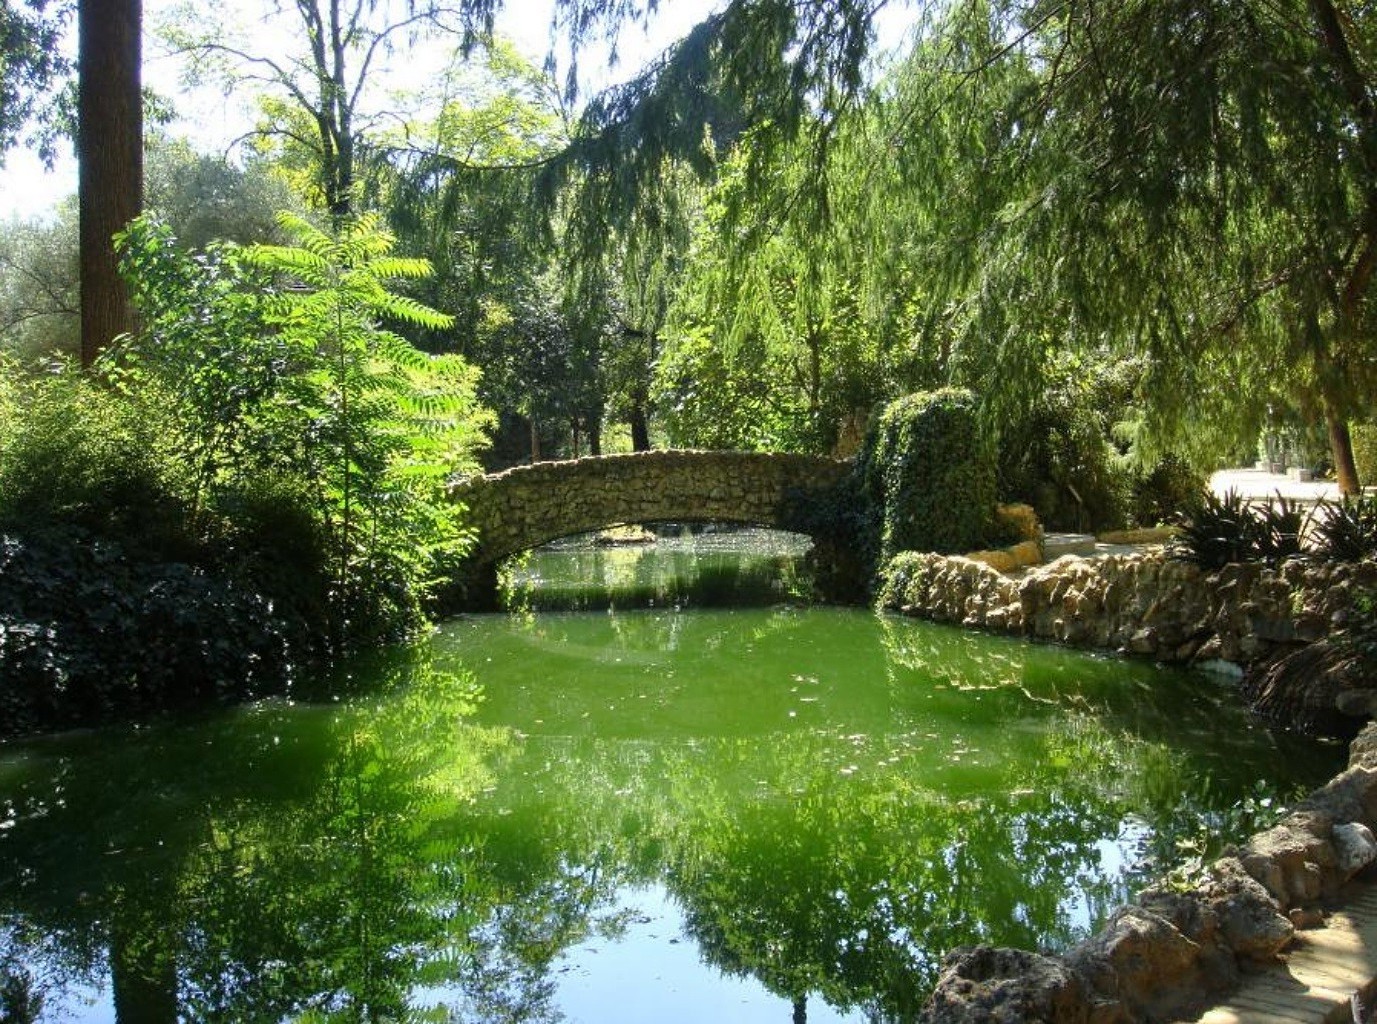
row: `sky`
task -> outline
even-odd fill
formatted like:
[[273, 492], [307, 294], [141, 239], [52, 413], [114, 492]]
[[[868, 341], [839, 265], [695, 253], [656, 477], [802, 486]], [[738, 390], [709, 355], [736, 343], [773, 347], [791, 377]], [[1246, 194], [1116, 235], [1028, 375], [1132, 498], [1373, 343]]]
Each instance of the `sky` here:
[[[145, 0], [144, 85], [173, 100], [180, 119], [167, 127], [170, 135], [188, 137], [199, 150], [222, 153], [252, 125], [248, 91], [226, 96], [219, 88], [204, 87], [188, 91], [182, 83], [183, 62], [155, 37], [156, 24], [173, 14], [182, 0]], [[586, 93], [628, 77], [721, 4], [721, 0], [672, 0], [663, 3], [648, 29], [629, 27], [621, 34], [619, 67], [609, 73], [604, 68], [606, 50], [594, 47], [580, 57], [580, 77]], [[50, 215], [56, 204], [76, 190], [76, 167], [68, 146], [52, 171], [46, 170], [35, 154], [17, 146], [4, 155], [5, 166], [0, 169], [0, 219], [16, 217], [26, 219]], [[521, 52], [539, 66], [550, 47], [551, 0], [508, 0], [497, 24], [497, 32], [513, 41]], [[393, 81], [397, 85], [418, 85], [435, 65], [407, 52]], [[273, 46], [272, 23], [251, 14], [245, 20], [245, 30], [264, 50]], [[263, 0], [227, 6], [241, 18], [248, 12], [267, 10]]]

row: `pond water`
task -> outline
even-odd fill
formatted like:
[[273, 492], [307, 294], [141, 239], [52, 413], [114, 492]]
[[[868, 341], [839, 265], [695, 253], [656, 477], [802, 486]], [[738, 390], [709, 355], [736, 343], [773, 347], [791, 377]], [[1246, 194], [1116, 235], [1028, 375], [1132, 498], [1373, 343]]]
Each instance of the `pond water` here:
[[1082, 936], [1149, 875], [1200, 852], [1205, 827], [1247, 832], [1268, 803], [1323, 781], [1340, 763], [1340, 749], [1269, 732], [1243, 714], [1227, 684], [1208, 677], [1023, 644], [855, 610], [776, 605], [759, 608], [508, 614], [455, 619], [419, 648], [353, 671], [357, 697], [339, 703], [275, 702], [184, 724], [71, 735], [0, 747], [0, 1020], [395, 1020], [628, 1022], [903, 1021], [916, 1015], [944, 951], [976, 940], [1030, 947], [1062, 947]]

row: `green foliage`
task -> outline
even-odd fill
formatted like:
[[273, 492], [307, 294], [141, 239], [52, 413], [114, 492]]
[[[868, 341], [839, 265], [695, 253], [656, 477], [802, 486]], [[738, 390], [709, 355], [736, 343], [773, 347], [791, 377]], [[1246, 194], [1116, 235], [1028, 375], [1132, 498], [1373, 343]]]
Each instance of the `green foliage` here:
[[1039, 372], [1046, 383], [1021, 414], [1003, 423], [999, 451], [1000, 499], [1032, 505], [1046, 528], [1079, 531], [1118, 529], [1126, 524], [1133, 479], [1113, 438], [1119, 420], [1130, 409], [1137, 373], [1134, 365], [1114, 362], [1102, 355], [1087, 359], [1061, 357]]
[[69, 9], [66, 4], [49, 0], [29, 0], [23, 3], [6, 2], [0, 9], [0, 159], [30, 121], [42, 113], [47, 91], [69, 68], [70, 62], [61, 45], [65, 18]]
[[1149, 527], [1173, 522], [1197, 503], [1206, 486], [1206, 478], [1179, 455], [1167, 453], [1148, 472], [1136, 474], [1132, 480], [1131, 517], [1135, 526]]
[[387, 290], [390, 280], [423, 278], [430, 270], [426, 261], [392, 256], [393, 238], [381, 231], [375, 218], [363, 217], [331, 236], [297, 217], [282, 215], [282, 227], [298, 242], [295, 246], [258, 246], [244, 252], [247, 262], [274, 275], [282, 285], [266, 304], [265, 315], [294, 370], [282, 383], [281, 396], [262, 414], [277, 437], [299, 437], [295, 467], [308, 484], [329, 545], [333, 627], [337, 643], [352, 644], [416, 624], [436, 559], [451, 556], [470, 542], [457, 509], [447, 498], [444, 487], [452, 474], [473, 467], [472, 456], [490, 419], [475, 401], [476, 373], [458, 356], [426, 356], [397, 334], [377, 326], [382, 316], [431, 330], [446, 327], [450, 319], [415, 300]]
[[289, 666], [312, 653], [342, 651], [401, 635], [419, 624], [438, 561], [462, 555], [470, 537], [445, 491], [450, 474], [470, 470], [489, 418], [473, 398], [477, 374], [458, 357], [428, 357], [376, 323], [383, 316], [427, 327], [444, 326], [445, 318], [386, 286], [425, 273], [425, 263], [392, 256], [392, 240], [366, 218], [332, 236], [287, 215], [281, 224], [301, 245], [182, 253], [167, 229], [141, 219], [121, 238], [123, 265], [142, 316], [142, 331], [112, 347], [92, 377], [55, 365], [30, 375], [7, 363], [0, 374], [0, 534], [6, 537], [0, 677], [15, 727], [88, 721], [254, 695], [290, 682]]
[[262, 161], [251, 161], [239, 168], [222, 157], [195, 152], [187, 141], [156, 135], [146, 141], [145, 164], [145, 210], [171, 227], [183, 246], [199, 249], [220, 241], [248, 244], [281, 240], [274, 212], [284, 209], [296, 209], [300, 204], [271, 166]]
[[981, 548], [994, 531], [995, 471], [993, 452], [984, 438], [974, 396], [966, 390], [945, 389], [908, 396], [888, 404], [878, 418], [857, 461], [864, 498], [881, 513], [879, 552], [882, 564], [899, 551], [912, 550], [954, 553]]
[[0, 350], [23, 359], [58, 353], [76, 354], [79, 347], [77, 220], [75, 203], [62, 203], [50, 221], [11, 221], [0, 229]]
[[1365, 422], [1351, 423], [1350, 430], [1354, 459], [1360, 482], [1364, 486], [1377, 483], [1377, 423]]
[[186, 522], [190, 505], [186, 474], [178, 459], [175, 438], [156, 404], [141, 408], [122, 401], [119, 397], [63, 363], [46, 364], [30, 374], [8, 359], [0, 363], [0, 531], [18, 531], [59, 523], [111, 538], [121, 538], [127, 546], [155, 557], [184, 554], [195, 542]]
[[[290, 684], [289, 663], [305, 653], [309, 640], [300, 615], [274, 601], [273, 591], [227, 551], [216, 551], [197, 528], [191, 479], [178, 445], [176, 424], [155, 401], [137, 403], [62, 364], [43, 366], [33, 373], [6, 362], [0, 375], [0, 679], [0, 713], [6, 733], [74, 725], [255, 696]], [[226, 537], [237, 528], [224, 523]]]
[[[692, 246], [671, 308], [665, 350], [656, 368], [656, 399], [673, 441], [696, 446], [823, 453], [833, 449], [844, 429], [857, 415], [864, 418], [886, 391], [884, 330], [861, 299], [855, 256], [835, 232], [808, 231], [793, 223], [759, 239], [746, 239], [728, 230], [735, 209], [757, 186], [746, 177], [747, 157], [744, 151], [725, 165], [696, 225]], [[807, 162], [801, 157], [789, 173], [780, 174], [768, 202], [784, 203], [798, 186]]]
[[299, 623], [288, 619], [267, 598], [185, 562], [151, 560], [145, 552], [131, 552], [116, 540], [76, 527], [52, 526], [0, 537], [0, 732], [7, 734], [82, 725], [250, 699], [290, 688], [292, 663], [304, 652]]
[[1214, 571], [1232, 563], [1260, 560], [1272, 566], [1306, 553], [1304, 540], [1310, 531], [1316, 512], [1280, 495], [1255, 505], [1236, 491], [1231, 490], [1221, 496], [1205, 490], [1192, 508], [1180, 518], [1180, 530], [1172, 545], [1173, 556], [1194, 563], [1206, 571]]
[[1252, 513], [1245, 498], [1234, 489], [1221, 496], [1209, 491], [1203, 494], [1198, 504], [1187, 512], [1179, 524], [1180, 530], [1171, 548], [1173, 556], [1193, 562], [1205, 571], [1213, 571], [1231, 563], [1247, 561], [1255, 556], [1258, 549], [1258, 522]]
[[1278, 494], [1276, 501], [1268, 500], [1253, 510], [1258, 524], [1256, 538], [1258, 558], [1271, 565], [1277, 565], [1289, 558], [1301, 555], [1304, 551], [1304, 539], [1310, 528], [1314, 512], [1297, 502]]
[[1346, 498], [1337, 505], [1330, 504], [1316, 510], [1314, 534], [1319, 550], [1323, 556], [1334, 560], [1352, 562], [1377, 556], [1377, 496], [1363, 495], [1356, 498]]

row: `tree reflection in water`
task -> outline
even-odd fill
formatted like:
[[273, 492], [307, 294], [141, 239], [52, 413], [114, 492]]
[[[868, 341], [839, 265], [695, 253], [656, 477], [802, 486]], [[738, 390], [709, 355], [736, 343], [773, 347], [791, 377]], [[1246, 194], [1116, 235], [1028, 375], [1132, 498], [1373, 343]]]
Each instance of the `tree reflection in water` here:
[[[1214, 703], [1186, 701], [1190, 685], [1135, 666], [1116, 666], [897, 621], [756, 612], [753, 617], [610, 616], [491, 621], [480, 628], [507, 634], [486, 647], [475, 628], [455, 650], [438, 643], [382, 668], [368, 698], [348, 707], [267, 705], [198, 724], [52, 739], [11, 750], [0, 770], [0, 1019], [22, 1021], [105, 986], [117, 1021], [561, 1021], [560, 973], [589, 941], [617, 941], [629, 925], [627, 891], [666, 891], [711, 975], [753, 978], [800, 1021], [811, 996], [864, 1020], [912, 1020], [947, 949], [980, 940], [1038, 948], [1073, 942], [1136, 882], [1115, 858], [1159, 855], [1236, 802], [1277, 751]], [[698, 652], [697, 682], [677, 698], [661, 660], [663, 651]], [[559, 674], [571, 659], [595, 666], [598, 691], [583, 705]], [[477, 666], [501, 713], [474, 715], [479, 686], [460, 660]], [[779, 658], [756, 681], [740, 653]], [[819, 710], [811, 726], [787, 713], [816, 698]], [[820, 678], [806, 680], [785, 656], [817, 664]], [[660, 701], [640, 701], [648, 677], [658, 680]], [[1144, 703], [1144, 688], [1161, 686], [1168, 698]], [[1209, 743], [1179, 742], [1199, 730]]]

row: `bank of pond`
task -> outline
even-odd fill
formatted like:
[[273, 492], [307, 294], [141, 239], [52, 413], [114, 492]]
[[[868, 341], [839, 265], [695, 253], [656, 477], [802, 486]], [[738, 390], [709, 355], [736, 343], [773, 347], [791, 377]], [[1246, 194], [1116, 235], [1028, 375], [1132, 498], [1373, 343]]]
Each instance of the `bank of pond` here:
[[[514, 612], [450, 620], [418, 646], [352, 665], [320, 688], [346, 699], [271, 701], [182, 722], [58, 735], [0, 746], [0, 1018], [8, 1021], [341, 1020], [575, 1021], [903, 1021], [915, 1018], [949, 949], [974, 942], [1061, 949], [1085, 936], [1139, 887], [1171, 870], [1187, 876], [1225, 841], [1255, 832], [1282, 804], [1333, 775], [1344, 749], [1268, 728], [1243, 710], [1229, 682], [1209, 675], [1090, 655], [855, 609], [802, 607], [794, 599], [795, 548], [770, 551], [773, 598], [755, 608], [696, 607], [692, 588], [661, 589], [661, 573], [678, 579], [717, 542], [542, 554], [513, 572]], [[653, 607], [538, 612], [540, 582], [557, 582], [562, 565], [585, 577], [629, 572]], [[713, 569], [722, 578], [754, 578], [756, 569]]]

